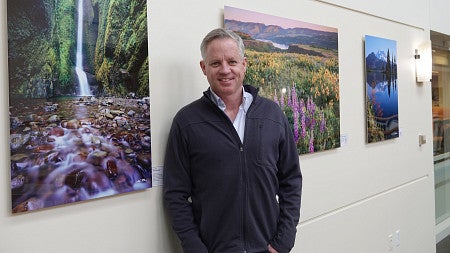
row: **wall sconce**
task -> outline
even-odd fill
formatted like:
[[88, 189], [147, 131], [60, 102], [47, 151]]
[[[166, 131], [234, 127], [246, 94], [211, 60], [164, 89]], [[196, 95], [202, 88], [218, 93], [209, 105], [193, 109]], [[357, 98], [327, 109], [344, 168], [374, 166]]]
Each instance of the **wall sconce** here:
[[429, 82], [432, 78], [432, 60], [431, 41], [429, 40], [419, 45], [418, 49], [415, 49], [415, 68], [416, 82], [418, 83]]

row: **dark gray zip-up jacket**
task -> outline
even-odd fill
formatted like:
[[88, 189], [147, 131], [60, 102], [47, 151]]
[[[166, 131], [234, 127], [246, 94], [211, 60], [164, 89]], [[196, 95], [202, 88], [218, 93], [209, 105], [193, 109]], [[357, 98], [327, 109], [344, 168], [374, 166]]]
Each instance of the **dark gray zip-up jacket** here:
[[299, 158], [291, 129], [285, 116], [274, 102], [259, 96], [255, 87], [244, 85], [246, 91], [251, 93], [254, 98], [246, 116], [244, 143], [242, 143], [228, 116], [211, 101], [209, 89], [204, 92], [204, 96], [181, 109], [174, 118], [170, 132], [166, 152], [164, 170], [164, 200], [175, 231], [180, 239], [185, 253], [237, 253], [266, 252], [269, 243], [281, 253], [289, 252], [294, 244], [300, 211], [302, 180], [299, 164]]

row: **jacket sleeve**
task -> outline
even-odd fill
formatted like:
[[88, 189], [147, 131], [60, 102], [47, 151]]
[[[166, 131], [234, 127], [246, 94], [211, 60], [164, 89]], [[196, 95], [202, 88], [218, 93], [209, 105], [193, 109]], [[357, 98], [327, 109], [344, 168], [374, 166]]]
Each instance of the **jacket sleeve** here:
[[192, 204], [189, 200], [191, 193], [191, 185], [187, 145], [181, 134], [180, 126], [174, 120], [170, 131], [166, 150], [165, 159], [163, 185], [163, 190], [165, 206], [171, 220], [173, 228], [181, 242], [184, 253], [208, 253], [207, 249], [200, 237], [198, 227], [195, 223], [192, 208]]
[[294, 245], [300, 214], [302, 183], [302, 175], [300, 169], [298, 152], [292, 131], [286, 118], [285, 119], [285, 135], [285, 139], [280, 144], [280, 158], [278, 162], [278, 169], [279, 191], [278, 193], [280, 213], [277, 228], [277, 232], [270, 242], [273, 248], [274, 248], [281, 253], [286, 253], [290, 251]]

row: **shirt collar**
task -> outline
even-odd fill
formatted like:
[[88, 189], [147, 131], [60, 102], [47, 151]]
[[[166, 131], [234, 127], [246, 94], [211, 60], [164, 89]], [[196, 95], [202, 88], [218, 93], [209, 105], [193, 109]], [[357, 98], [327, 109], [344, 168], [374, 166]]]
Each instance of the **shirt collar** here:
[[[240, 106], [241, 107], [243, 108], [246, 113], [251, 104], [253, 100], [253, 95], [250, 93], [245, 91], [244, 87], [242, 90], [243, 94], [243, 100]], [[211, 89], [210, 90], [212, 95], [211, 96], [212, 101], [223, 111], [226, 109], [226, 105], [222, 99]]]

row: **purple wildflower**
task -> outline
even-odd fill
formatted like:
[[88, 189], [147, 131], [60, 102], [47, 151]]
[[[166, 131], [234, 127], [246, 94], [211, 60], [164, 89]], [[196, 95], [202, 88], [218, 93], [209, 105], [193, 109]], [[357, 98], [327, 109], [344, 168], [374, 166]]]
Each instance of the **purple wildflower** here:
[[314, 153], [314, 138], [313, 131], [311, 128], [310, 136], [309, 147], [309, 151], [310, 153]]
[[299, 138], [299, 114], [298, 110], [295, 110], [293, 113], [293, 119], [294, 137], [295, 142], [297, 143], [297, 142]]
[[293, 120], [294, 136], [295, 142], [297, 142], [299, 138], [299, 128], [299, 104], [298, 99], [294, 85], [291, 90], [291, 103], [290, 105], [292, 109], [293, 113]]
[[320, 128], [319, 128], [321, 133], [323, 133], [325, 131], [326, 125], [326, 120], [323, 112], [322, 110], [321, 115]]
[[300, 102], [299, 110], [300, 114], [301, 126], [301, 134], [302, 138], [305, 138], [306, 134], [306, 119], [305, 110], [306, 110], [303, 99], [301, 99]]
[[308, 96], [307, 105], [307, 110], [312, 114], [310, 115], [314, 115], [315, 111], [315, 106], [316, 108], [314, 101], [309, 97]]
[[291, 105], [294, 110], [298, 110], [299, 103], [298, 98], [296, 91], [295, 86], [292, 86], [291, 97], [292, 102], [291, 100], [292, 105]]
[[279, 100], [278, 99], [277, 92], [275, 89], [274, 96], [274, 102], [280, 106]]
[[307, 102], [306, 109], [307, 107], [307, 112], [309, 117], [307, 119], [307, 126], [313, 129], [315, 125], [315, 119], [314, 117], [316, 106], [313, 100], [309, 97], [308, 96]]
[[292, 105], [291, 93], [289, 89], [288, 99], [287, 104], [290, 108]]

